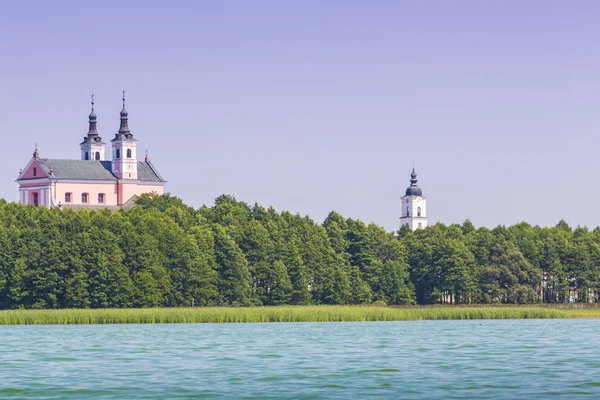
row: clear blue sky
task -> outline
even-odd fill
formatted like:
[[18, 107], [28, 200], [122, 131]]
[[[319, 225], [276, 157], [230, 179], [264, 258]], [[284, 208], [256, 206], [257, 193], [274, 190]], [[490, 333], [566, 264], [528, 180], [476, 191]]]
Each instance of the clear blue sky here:
[[29, 161], [36, 140], [42, 157], [79, 158], [79, 142], [87, 132], [90, 93], [95, 92], [99, 132], [107, 143], [118, 129], [121, 89], [126, 89], [131, 130], [139, 141], [139, 158], [147, 147], [151, 159], [168, 182], [166, 189], [194, 207], [211, 203], [220, 193], [234, 194], [237, 199], [309, 215], [321, 222], [330, 210], [396, 230], [402, 195], [408, 183], [414, 159], [432, 222], [452, 223], [470, 219], [477, 225], [512, 224], [524, 220], [533, 224], [553, 225], [563, 218], [573, 225], [600, 225], [600, 112], [600, 1], [460, 1], [237, 1], [13, 1], [0, 3], [0, 131], [2, 139], [0, 166], [0, 198], [17, 199], [16, 174]]

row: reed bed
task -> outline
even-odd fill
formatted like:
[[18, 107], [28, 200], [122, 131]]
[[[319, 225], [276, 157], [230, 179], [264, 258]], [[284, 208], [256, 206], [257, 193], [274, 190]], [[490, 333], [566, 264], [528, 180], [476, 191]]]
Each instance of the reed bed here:
[[146, 324], [169, 323], [233, 323], [288, 322], [326, 322], [447, 320], [493, 319], [556, 318], [600, 318], [600, 307], [538, 306], [424, 306], [402, 307], [344, 306], [282, 306], [278, 307], [222, 307], [115, 309], [72, 309], [50, 310], [0, 310], [0, 325], [76, 324]]

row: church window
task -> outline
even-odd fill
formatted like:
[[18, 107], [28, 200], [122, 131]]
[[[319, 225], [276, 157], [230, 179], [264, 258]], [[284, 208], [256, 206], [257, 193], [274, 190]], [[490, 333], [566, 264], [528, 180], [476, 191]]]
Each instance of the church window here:
[[72, 193], [68, 192], [69, 193], [65, 193], [65, 203], [71, 203], [72, 199]]
[[33, 175], [34, 177], [37, 176], [37, 169], [35, 166], [33, 169]]
[[418, 223], [418, 228], [422, 228], [422, 223]]
[[33, 204], [34, 206], [38, 206], [39, 204], [39, 194], [37, 193], [33, 193]]
[[85, 160], [89, 160], [89, 153], [87, 150], [85, 153]]
[[96, 152], [95, 155], [95, 160], [100, 160], [100, 152]]
[[99, 193], [101, 194], [98, 194], [98, 204], [104, 204], [104, 199], [105, 195], [103, 193]]
[[409, 211], [409, 207], [406, 207], [406, 215], [407, 217], [410, 216]]
[[118, 147], [116, 150], [116, 158], [119, 159], [120, 157], [120, 150]]
[[132, 153], [131, 149], [127, 149], [126, 156], [127, 154], [127, 158], [132, 158]]
[[83, 204], [87, 204], [88, 202], [88, 193], [82, 193], [82, 202]]
[[420, 218], [421, 215], [421, 207], [418, 207], [417, 209], [417, 213]]

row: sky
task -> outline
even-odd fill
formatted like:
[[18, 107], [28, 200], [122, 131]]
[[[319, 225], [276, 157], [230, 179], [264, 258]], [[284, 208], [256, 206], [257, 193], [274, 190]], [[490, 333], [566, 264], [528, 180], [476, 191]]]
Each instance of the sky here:
[[16, 176], [30, 159], [37, 141], [41, 157], [79, 159], [79, 144], [87, 132], [91, 93], [95, 94], [99, 133], [107, 143], [118, 130], [122, 90], [126, 91], [130, 127], [138, 142], [138, 159], [146, 152], [167, 183], [165, 190], [192, 206], [211, 205], [220, 194], [232, 194], [239, 200], [307, 215], [320, 223], [332, 209], [345, 216], [394, 230], [399, 227], [400, 199], [409, 183], [413, 160], [428, 207], [430, 223], [461, 223], [468, 218], [477, 226], [511, 225], [525, 220], [533, 225], [552, 226], [564, 218], [570, 225], [600, 226], [600, 25], [600, 2], [591, 0], [415, 1], [390, 0], [220, 1], [0, 1], [0, 198], [17, 200]]

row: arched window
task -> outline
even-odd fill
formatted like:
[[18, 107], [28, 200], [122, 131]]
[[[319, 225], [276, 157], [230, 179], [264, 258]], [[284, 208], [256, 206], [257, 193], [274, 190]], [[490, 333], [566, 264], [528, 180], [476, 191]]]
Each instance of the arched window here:
[[34, 206], [38, 206], [39, 204], [39, 194], [37, 193], [33, 193], [33, 204]]
[[104, 204], [104, 199], [105, 195], [103, 193], [99, 193], [98, 196], [98, 204]]
[[417, 210], [417, 214], [419, 218], [421, 215], [421, 207], [418, 207]]
[[83, 204], [87, 204], [88, 202], [88, 193], [82, 193], [82, 202]]
[[65, 193], [65, 203], [71, 203], [72, 199], [72, 193], [68, 192], [69, 193]]
[[406, 215], [408, 218], [409, 214], [409, 207], [406, 207]]
[[422, 223], [418, 223], [418, 228], [422, 228]]
[[35, 166], [33, 169], [33, 175], [34, 177], [37, 176], [37, 169]]
[[84, 158], [85, 160], [89, 160], [89, 152], [87, 151], [85, 152], [85, 156]]
[[120, 150], [118, 147], [116, 150], [116, 158], [119, 159], [120, 157]]
[[95, 160], [100, 160], [100, 152], [96, 152], [95, 155]]
[[127, 149], [126, 156], [127, 154], [127, 158], [132, 158], [132, 153], [131, 149]]

